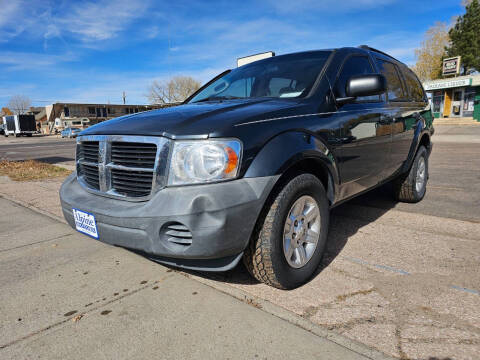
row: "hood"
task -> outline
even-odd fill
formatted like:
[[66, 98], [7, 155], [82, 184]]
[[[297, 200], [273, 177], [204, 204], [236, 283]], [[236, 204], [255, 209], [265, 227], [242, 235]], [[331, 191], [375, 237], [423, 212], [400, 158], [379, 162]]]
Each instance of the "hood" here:
[[280, 116], [284, 116], [291, 111], [296, 114], [301, 106], [297, 99], [281, 99], [263, 98], [261, 99], [244, 99], [221, 101], [213, 101], [187, 104], [129, 115], [102, 122], [83, 131], [80, 135], [141, 135], [166, 136], [171, 138], [186, 137], [206, 137], [213, 133], [220, 135], [236, 124]]

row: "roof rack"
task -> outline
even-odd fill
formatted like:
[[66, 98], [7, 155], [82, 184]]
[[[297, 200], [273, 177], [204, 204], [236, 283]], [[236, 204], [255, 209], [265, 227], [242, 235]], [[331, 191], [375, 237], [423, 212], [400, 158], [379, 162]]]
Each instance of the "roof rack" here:
[[399, 61], [399, 60], [388, 54], [384, 52], [377, 49], [371, 47], [367, 45], [361, 45], [357, 47], [360, 48], [367, 50], [373, 51], [381, 54], [391, 58], [397, 61]]

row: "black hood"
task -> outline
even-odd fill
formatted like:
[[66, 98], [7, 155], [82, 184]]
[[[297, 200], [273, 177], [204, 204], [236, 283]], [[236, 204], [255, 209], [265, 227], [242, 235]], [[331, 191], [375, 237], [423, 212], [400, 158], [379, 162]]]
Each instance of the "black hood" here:
[[189, 136], [196, 137], [205, 137], [214, 133], [220, 135], [237, 124], [246, 122], [266, 119], [278, 116], [284, 116], [290, 113], [298, 114], [302, 107], [297, 99], [286, 99], [258, 98], [256, 99], [248, 99], [221, 101], [213, 101], [187, 104], [129, 115], [102, 122], [83, 131], [80, 135], [140, 135], [167, 136], [172, 138]]

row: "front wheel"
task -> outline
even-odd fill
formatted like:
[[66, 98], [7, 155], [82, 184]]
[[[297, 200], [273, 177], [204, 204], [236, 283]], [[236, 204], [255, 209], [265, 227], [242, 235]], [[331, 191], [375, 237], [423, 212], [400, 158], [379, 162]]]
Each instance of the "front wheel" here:
[[312, 174], [301, 174], [290, 180], [283, 188], [266, 211], [266, 215], [258, 222], [249, 246], [245, 251], [244, 262], [250, 273], [258, 280], [276, 288], [285, 289], [290, 289], [298, 287], [308, 281], [319, 266], [324, 251], [327, 238], [329, 221], [329, 208], [325, 190], [319, 179]]
[[403, 202], [415, 203], [421, 201], [425, 195], [428, 178], [428, 152], [424, 146], [420, 146], [415, 157], [409, 172], [402, 175], [394, 181], [394, 195], [397, 200]]

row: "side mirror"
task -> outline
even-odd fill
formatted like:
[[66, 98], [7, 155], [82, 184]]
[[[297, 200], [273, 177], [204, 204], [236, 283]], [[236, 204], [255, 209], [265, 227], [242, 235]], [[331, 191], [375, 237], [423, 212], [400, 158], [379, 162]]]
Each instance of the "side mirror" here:
[[346, 85], [346, 93], [347, 97], [357, 97], [378, 95], [384, 93], [387, 88], [387, 84], [386, 79], [383, 75], [379, 74], [368, 74], [366, 75], [362, 75], [354, 76], [350, 78]]
[[368, 74], [364, 75], [360, 75], [352, 76], [347, 82], [345, 91], [346, 97], [344, 98], [337, 98], [336, 101], [338, 103], [346, 103], [354, 101], [358, 97], [378, 95], [384, 93], [387, 88], [387, 84], [386, 79], [383, 75], [379, 74]]

